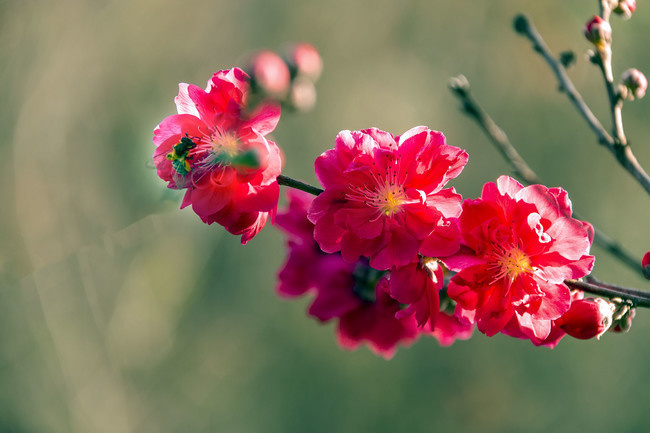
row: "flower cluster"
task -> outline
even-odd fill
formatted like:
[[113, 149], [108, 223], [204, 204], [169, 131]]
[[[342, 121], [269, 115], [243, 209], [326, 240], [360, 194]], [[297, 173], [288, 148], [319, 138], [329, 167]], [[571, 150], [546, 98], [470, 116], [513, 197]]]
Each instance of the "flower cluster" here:
[[[375, 269], [370, 266], [367, 259], [362, 258], [352, 262], [345, 261], [340, 253], [325, 253], [314, 240], [314, 226], [307, 218], [308, 210], [314, 198], [307, 193], [291, 190], [289, 194], [288, 209], [277, 216], [276, 224], [287, 234], [288, 257], [278, 276], [277, 292], [281, 297], [294, 298], [313, 291], [314, 298], [307, 313], [322, 322], [337, 321], [337, 336], [340, 346], [352, 350], [364, 342], [376, 353], [388, 358], [393, 355], [398, 344], [409, 345], [423, 334], [435, 337], [441, 345], [451, 345], [455, 339], [468, 339], [474, 329], [471, 325], [462, 323], [451, 314], [439, 310], [438, 291], [442, 288], [443, 276], [441, 267], [437, 266], [430, 272], [426, 266], [414, 265], [412, 269], [403, 269], [395, 272]], [[390, 293], [395, 287], [412, 292], [427, 288], [431, 291], [431, 298], [435, 298], [436, 325], [418, 326], [418, 317], [402, 309], [400, 303]], [[416, 278], [412, 283], [408, 278]]]
[[[423, 335], [434, 336], [442, 346], [470, 337], [474, 327], [489, 337], [501, 333], [530, 341], [535, 345], [553, 347], [566, 335], [581, 339], [597, 337], [610, 328], [616, 332], [628, 330], [634, 313], [633, 305], [584, 297], [581, 290], [571, 290], [567, 284], [589, 275], [595, 260], [589, 253], [594, 234], [591, 224], [572, 218], [572, 205], [565, 190], [535, 185], [524, 186], [506, 175], [484, 185], [480, 198], [465, 200], [447, 183], [461, 174], [469, 158], [464, 150], [447, 144], [444, 134], [419, 125], [398, 136], [375, 128], [339, 132], [333, 146], [315, 160], [315, 173], [324, 190], [308, 187], [317, 197], [293, 189], [288, 196], [288, 208], [277, 216], [277, 226], [287, 234], [288, 257], [278, 276], [277, 294], [291, 299], [311, 292], [313, 300], [307, 313], [322, 322], [336, 321], [338, 344], [351, 350], [365, 343], [376, 353], [390, 359], [398, 345], [409, 345]], [[190, 206], [206, 224], [219, 223], [246, 243], [276, 216], [279, 197], [279, 179], [287, 186], [287, 177], [280, 179], [282, 166], [281, 150], [269, 137], [280, 119], [280, 106], [298, 77], [316, 81], [322, 66], [318, 53], [308, 44], [295, 45], [286, 61], [271, 51], [259, 51], [250, 60], [249, 68], [254, 78], [237, 68], [215, 72], [205, 89], [182, 82], [175, 100], [178, 113], [164, 119], [154, 130], [154, 160], [157, 172], [169, 188], [186, 190], [181, 207]], [[644, 93], [648, 83], [632, 72], [623, 78], [623, 85], [638, 98]], [[588, 28], [587, 36], [596, 44], [607, 40], [597, 16]], [[650, 260], [646, 254], [642, 267], [650, 269]]]

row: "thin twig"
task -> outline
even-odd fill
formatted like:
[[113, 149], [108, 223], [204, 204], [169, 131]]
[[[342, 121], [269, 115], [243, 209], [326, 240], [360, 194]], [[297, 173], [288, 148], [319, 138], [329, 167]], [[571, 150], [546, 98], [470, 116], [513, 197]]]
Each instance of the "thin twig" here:
[[636, 289], [610, 285], [604, 283], [594, 284], [577, 280], [570, 280], [565, 280], [566, 285], [573, 289], [577, 289], [604, 297], [613, 298], [617, 297], [631, 301], [636, 306], [650, 308], [650, 292], [647, 292]]
[[289, 177], [284, 175], [279, 175], [277, 178], [278, 184], [301, 190], [314, 195], [318, 195], [323, 192], [323, 190], [298, 180]]
[[514, 24], [516, 31], [526, 37], [532, 42], [534, 50], [544, 58], [555, 74], [559, 82], [561, 89], [571, 101], [596, 135], [599, 142], [610, 150], [614, 155], [619, 163], [638, 181], [648, 194], [650, 194], [650, 177], [639, 163], [628, 145], [616, 141], [605, 129], [584, 101], [568, 76], [564, 67], [558, 59], [552, 54], [542, 38], [533, 25], [529, 17], [525, 15], [519, 15], [515, 17]]
[[[474, 119], [506, 160], [512, 167], [514, 174], [526, 184], [540, 184], [544, 183], [518, 152], [509, 140], [507, 134], [500, 128], [472, 95], [469, 82], [465, 76], [460, 75], [451, 79], [449, 85], [454, 95], [458, 97], [462, 104], [463, 110], [468, 116]], [[594, 243], [604, 249], [633, 271], [643, 275], [641, 261], [625, 250], [621, 245], [599, 230], [595, 229]], [[575, 212], [573, 216], [578, 219], [584, 219]]]

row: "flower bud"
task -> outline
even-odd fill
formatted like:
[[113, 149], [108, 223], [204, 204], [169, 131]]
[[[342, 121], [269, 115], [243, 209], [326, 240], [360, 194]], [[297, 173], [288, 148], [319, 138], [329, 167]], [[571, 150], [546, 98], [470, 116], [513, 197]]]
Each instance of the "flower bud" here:
[[289, 99], [291, 104], [297, 111], [306, 112], [310, 110], [315, 106], [317, 95], [315, 87], [312, 81], [304, 77], [297, 77], [292, 84]]
[[263, 50], [254, 54], [250, 59], [248, 69], [253, 81], [254, 89], [259, 90], [269, 96], [281, 99], [285, 97], [289, 89], [290, 81], [290, 77], [289, 68], [281, 57], [273, 51], [267, 50]]
[[621, 16], [625, 19], [629, 19], [635, 10], [636, 8], [636, 0], [618, 0], [617, 5], [613, 8], [613, 12]]
[[632, 68], [625, 71], [621, 76], [622, 90], [621, 95], [626, 99], [631, 100], [643, 98], [649, 85], [647, 79], [643, 73], [636, 69]]
[[289, 65], [294, 69], [296, 76], [304, 76], [316, 82], [320, 76], [323, 66], [321, 57], [317, 49], [309, 43], [299, 43], [294, 45], [290, 48], [287, 56]]
[[600, 338], [601, 335], [608, 330], [612, 323], [613, 314], [616, 308], [615, 305], [601, 298], [586, 298], [579, 300], [573, 301], [569, 310], [562, 316], [556, 320], [556, 324], [569, 335], [575, 338], [581, 339]]
[[603, 48], [611, 42], [612, 30], [609, 23], [598, 16], [594, 16], [586, 25], [584, 31], [585, 37], [596, 46], [599, 48]]
[[619, 333], [623, 333], [628, 331], [631, 327], [633, 319], [634, 319], [636, 310], [628, 307], [626, 311], [617, 319], [615, 318], [612, 325], [610, 329], [611, 332]]
[[650, 251], [646, 252], [642, 259], [642, 263], [641, 261], [643, 273], [646, 279], [650, 279]]

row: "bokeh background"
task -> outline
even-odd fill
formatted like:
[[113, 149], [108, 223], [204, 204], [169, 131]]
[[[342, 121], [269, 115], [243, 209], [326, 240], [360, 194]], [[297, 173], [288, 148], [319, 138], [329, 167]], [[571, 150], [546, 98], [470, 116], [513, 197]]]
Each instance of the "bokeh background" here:
[[[0, 0], [0, 171], [2, 202], [0, 206], [0, 432], [326, 432], [463, 431], [502, 432], [647, 431], [650, 400], [650, 311], [639, 311], [630, 334], [606, 334], [600, 342], [566, 339], [554, 350], [534, 347], [527, 341], [479, 335], [446, 349], [425, 338], [387, 362], [364, 348], [351, 353], [337, 348], [332, 325], [321, 325], [306, 317], [307, 299], [289, 302], [274, 295], [275, 273], [283, 261], [283, 238], [270, 226], [245, 247], [220, 227], [203, 225], [190, 209], [178, 210], [180, 196], [166, 189], [151, 167], [152, 129], [173, 112], [178, 81], [203, 85], [215, 70], [233, 67], [246, 52], [261, 48], [280, 49], [290, 41], [307, 41], [320, 48], [325, 65], [315, 110], [303, 115], [284, 115], [273, 136], [286, 153], [285, 174], [314, 183], [312, 160], [329, 147], [338, 131], [375, 126], [398, 134], [420, 123], [445, 132], [450, 144], [466, 148], [471, 161], [453, 185], [466, 197], [478, 196], [482, 184], [510, 171], [476, 126], [461, 114], [446, 86], [450, 75], [467, 74], [474, 92], [547, 184], [567, 188], [577, 210], [639, 257], [650, 248], [650, 200], [601, 146], [557, 87], [554, 77], [530, 45], [511, 30], [512, 16], [527, 11], [555, 53], [572, 48], [579, 56], [570, 74], [604, 124], [609, 125], [605, 91], [599, 73], [583, 56], [588, 47], [581, 34], [583, 25], [597, 10], [597, 1], [288, 0], [191, 1], [144, 0]], [[634, 66], [649, 73], [650, 8], [643, 1], [631, 21], [613, 18], [615, 73]], [[647, 121], [650, 98], [625, 105], [626, 131], [641, 162], [650, 167], [650, 132]], [[650, 290], [648, 283], [596, 248], [598, 278]]]

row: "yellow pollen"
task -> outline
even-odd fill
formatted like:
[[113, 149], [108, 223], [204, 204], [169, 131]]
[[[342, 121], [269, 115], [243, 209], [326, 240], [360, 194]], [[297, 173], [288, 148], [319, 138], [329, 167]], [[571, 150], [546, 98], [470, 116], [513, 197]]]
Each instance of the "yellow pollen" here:
[[215, 151], [222, 151], [226, 152], [229, 156], [233, 156], [237, 154], [238, 148], [239, 143], [238, 138], [233, 132], [227, 132], [222, 135], [218, 135], [213, 138], [214, 148]]
[[513, 279], [523, 273], [528, 273], [532, 272], [532, 268], [530, 260], [526, 254], [517, 247], [514, 247], [506, 251], [496, 260], [501, 269], [501, 273], [509, 275]]

